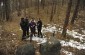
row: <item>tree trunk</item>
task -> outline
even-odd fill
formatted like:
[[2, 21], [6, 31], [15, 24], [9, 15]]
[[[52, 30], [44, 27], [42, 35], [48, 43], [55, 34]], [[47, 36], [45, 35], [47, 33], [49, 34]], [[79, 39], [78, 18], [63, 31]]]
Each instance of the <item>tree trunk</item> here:
[[54, 15], [56, 12], [56, 8], [57, 2], [58, 1], [54, 0]]
[[77, 0], [77, 4], [74, 11], [73, 16], [71, 22], [71, 24], [74, 24], [75, 19], [77, 18], [78, 12], [80, 1], [81, 0]]
[[18, 12], [17, 15], [20, 16], [21, 14], [21, 5], [20, 7], [21, 1], [19, 0], [17, 0], [17, 7], [18, 5], [17, 12]]
[[39, 0], [37, 0], [38, 4], [37, 5], [38, 12], [37, 12], [39, 15], [39, 9], [40, 5], [39, 4]]
[[54, 3], [53, 1], [52, 7], [50, 19], [50, 23], [52, 21], [54, 14]]
[[64, 4], [64, 0], [62, 0], [62, 7]]
[[71, 9], [72, 4], [72, 0], [70, 0], [68, 4], [68, 7], [65, 20], [63, 28], [62, 35], [64, 37], [66, 37], [67, 25], [68, 27], [69, 20]]
[[25, 0], [24, 3], [24, 14], [25, 18], [26, 16], [27, 12], [26, 14], [27, 4], [27, 0]]
[[54, 2], [52, 4], [52, 8], [51, 12], [50, 21], [51, 22], [55, 13], [56, 13], [56, 9], [57, 1], [55, 0], [51, 1]]
[[45, 3], [45, 0], [41, 0], [41, 5], [44, 10]]
[[6, 21], [8, 21], [10, 18], [10, 4], [9, 0], [2, 0], [4, 1], [5, 13], [6, 17]]

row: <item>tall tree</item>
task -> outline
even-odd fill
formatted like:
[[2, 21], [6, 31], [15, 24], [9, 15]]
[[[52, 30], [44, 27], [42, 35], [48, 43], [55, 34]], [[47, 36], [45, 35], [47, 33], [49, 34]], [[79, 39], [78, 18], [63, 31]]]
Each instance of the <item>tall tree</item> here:
[[55, 15], [56, 11], [57, 0], [54, 0], [54, 13]]
[[55, 13], [56, 13], [56, 3], [57, 1], [56, 0], [52, 0], [52, 8], [51, 12], [50, 21], [51, 22], [53, 18]]
[[45, 3], [45, 0], [41, 0], [41, 5], [44, 10]]
[[7, 22], [10, 18], [10, 0], [3, 0], [5, 11], [6, 20]]
[[65, 1], [63, 0], [62, 1], [62, 6], [63, 6]]
[[0, 22], [3, 18], [3, 1], [1, 0], [0, 3], [0, 18], [1, 16]]
[[63, 28], [62, 35], [64, 37], [66, 37], [67, 25], [68, 27], [69, 20], [71, 9], [72, 4], [72, 0], [69, 0], [68, 7], [65, 20]]
[[21, 0], [16, 0], [17, 4], [17, 15], [20, 16], [21, 14], [21, 7], [20, 3], [21, 5]]
[[71, 24], [74, 24], [75, 19], [77, 18], [78, 12], [80, 1], [81, 0], [77, 0], [77, 5], [76, 3], [75, 9], [73, 15], [71, 22]]
[[37, 12], [39, 15], [39, 9], [40, 7], [39, 0], [37, 0], [37, 4], [38, 2], [37, 6], [38, 12]]
[[80, 3], [80, 10], [85, 10], [85, 0], [81, 0]]

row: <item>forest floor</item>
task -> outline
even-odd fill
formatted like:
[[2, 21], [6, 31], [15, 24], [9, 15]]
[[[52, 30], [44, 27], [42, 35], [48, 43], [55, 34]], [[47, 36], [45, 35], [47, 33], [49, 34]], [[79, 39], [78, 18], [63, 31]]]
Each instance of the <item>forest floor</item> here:
[[[57, 31], [55, 33], [56, 40], [57, 38], [60, 42], [62, 46], [61, 53], [61, 55], [76, 55], [80, 54], [80, 55], [85, 52], [84, 48], [85, 49], [84, 45], [85, 47], [85, 25], [84, 25], [85, 23], [84, 18], [85, 18], [83, 14], [84, 14], [83, 11], [80, 11], [79, 15], [76, 21], [75, 22], [75, 23], [72, 27], [69, 23], [67, 34], [67, 37], [65, 38], [63, 38], [61, 34], [64, 22], [64, 21], [66, 10], [63, 10], [63, 8], [57, 10], [62, 12], [57, 12], [54, 16], [54, 18], [52, 22], [49, 21], [50, 16], [50, 12], [47, 12], [47, 10], [50, 11], [50, 9], [46, 8], [45, 8], [46, 10], [45, 11], [40, 9], [40, 14], [38, 15], [35, 10], [32, 10], [34, 8], [29, 9], [26, 11], [31, 10], [27, 13], [31, 13], [25, 16], [30, 16], [29, 15], [32, 17], [34, 17], [36, 21], [39, 17], [41, 18], [43, 23], [43, 27], [42, 31], [45, 37], [43, 38], [49, 38], [51, 35], [52, 37], [53, 31]], [[22, 34], [22, 31], [21, 31], [19, 23], [20, 23], [20, 18], [23, 17], [24, 17], [22, 14], [19, 18], [17, 15], [14, 15], [18, 13], [15, 12], [12, 16], [12, 21], [5, 22], [1, 22], [0, 25], [0, 55], [15, 55], [15, 54], [17, 47], [31, 42], [28, 41], [30, 40], [24, 41], [21, 40], [22, 36], [21, 38]], [[33, 41], [32, 44], [34, 44], [36, 46], [37, 41]], [[41, 54], [37, 54], [35, 55], [39, 55]], [[60, 15], [57, 15], [58, 14]], [[72, 17], [72, 14], [71, 15]]]

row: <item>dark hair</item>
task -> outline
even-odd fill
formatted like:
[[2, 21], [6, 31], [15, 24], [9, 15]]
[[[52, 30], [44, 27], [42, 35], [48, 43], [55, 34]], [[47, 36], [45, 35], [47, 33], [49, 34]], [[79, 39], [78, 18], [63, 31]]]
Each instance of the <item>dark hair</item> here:
[[24, 18], [21, 18], [21, 21], [24, 21]]
[[41, 19], [39, 18], [37, 19], [41, 21]]
[[28, 20], [29, 19], [25, 19], [26, 23]]

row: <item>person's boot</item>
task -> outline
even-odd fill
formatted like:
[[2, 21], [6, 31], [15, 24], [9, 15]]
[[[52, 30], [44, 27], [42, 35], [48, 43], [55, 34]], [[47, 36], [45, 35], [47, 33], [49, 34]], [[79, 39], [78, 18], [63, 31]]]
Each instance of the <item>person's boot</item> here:
[[27, 35], [27, 38], [29, 38], [29, 35]]
[[33, 35], [31, 33], [30, 38], [30, 42], [32, 42], [32, 39]]
[[40, 37], [40, 34], [38, 32], [38, 37]]
[[40, 37], [43, 38], [43, 36], [41, 32], [40, 33]]
[[30, 37], [30, 42], [32, 42], [32, 37]]

